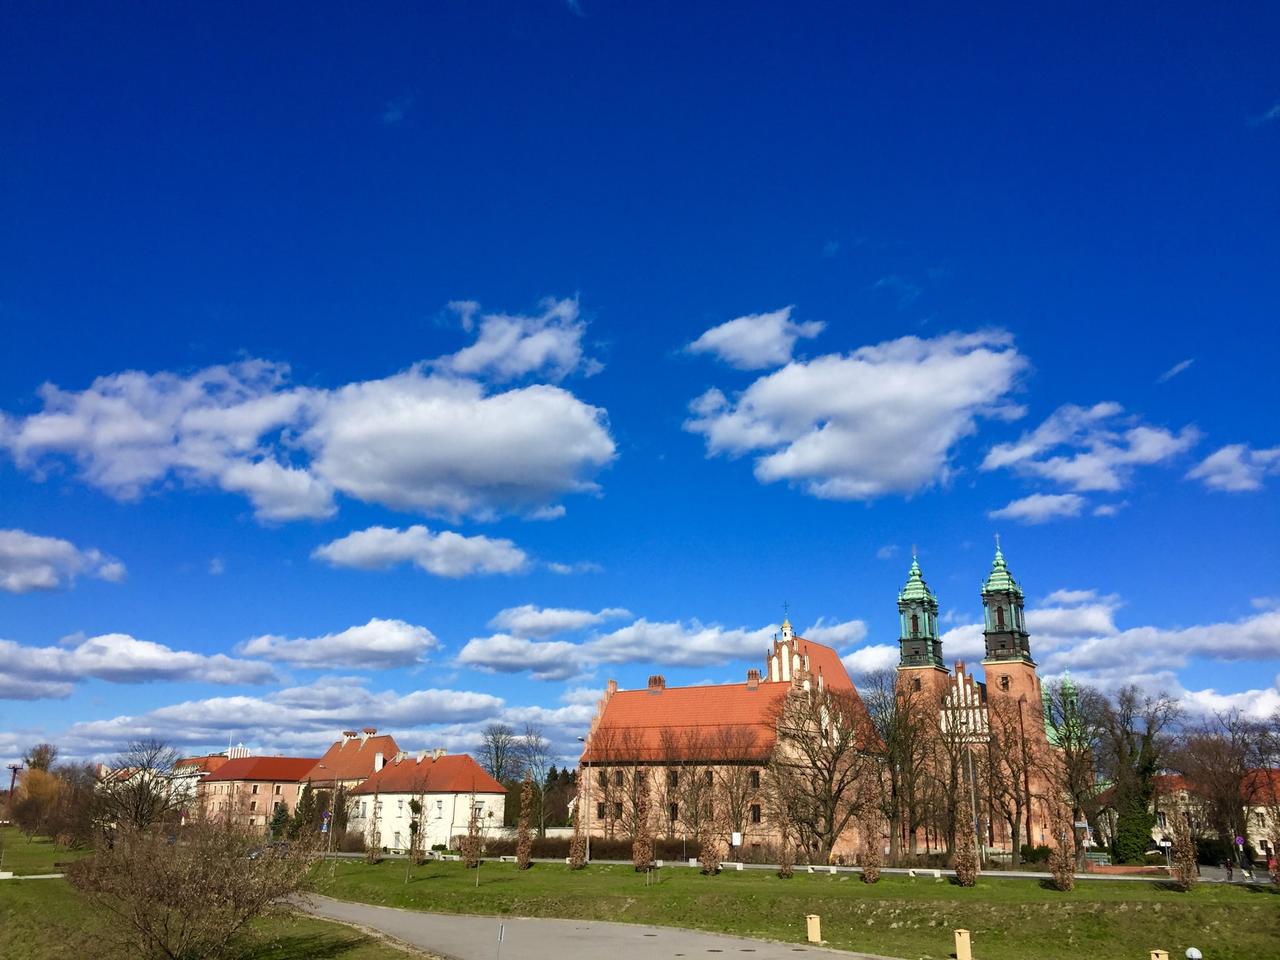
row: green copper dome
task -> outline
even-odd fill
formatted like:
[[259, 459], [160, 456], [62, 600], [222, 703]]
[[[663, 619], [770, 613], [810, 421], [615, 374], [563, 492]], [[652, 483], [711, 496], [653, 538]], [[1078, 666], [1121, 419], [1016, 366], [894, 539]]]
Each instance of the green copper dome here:
[[908, 579], [898, 597], [899, 602], [926, 600], [936, 602], [936, 597], [931, 591], [924, 579], [917, 559], [913, 556]]
[[998, 543], [997, 545], [991, 571], [983, 584], [982, 591], [984, 595], [997, 592], [1009, 592], [1021, 598], [1023, 594], [1020, 587], [1009, 571]]

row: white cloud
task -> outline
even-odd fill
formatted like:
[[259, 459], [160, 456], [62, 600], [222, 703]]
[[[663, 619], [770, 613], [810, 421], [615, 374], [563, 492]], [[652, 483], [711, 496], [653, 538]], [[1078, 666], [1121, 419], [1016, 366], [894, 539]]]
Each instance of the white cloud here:
[[815, 623], [802, 633], [803, 638], [837, 649], [861, 642], [867, 635], [868, 629], [864, 621], [856, 619], [842, 622], [827, 623], [821, 616]]
[[790, 362], [797, 338], [815, 338], [826, 326], [819, 321], [794, 322], [791, 318], [793, 307], [788, 306], [774, 312], [742, 316], [707, 330], [686, 348], [689, 352], [713, 354], [738, 369], [751, 370], [781, 366]]
[[96, 549], [81, 549], [65, 539], [37, 535], [16, 529], [0, 529], [0, 590], [12, 593], [24, 593], [37, 590], [51, 590], [71, 585], [79, 574], [111, 582], [121, 582], [127, 573], [124, 564], [106, 556]]
[[985, 655], [985, 643], [981, 624], [961, 624], [944, 632], [941, 637], [944, 659], [949, 663], [955, 660], [978, 661]]
[[542, 608], [528, 604], [501, 610], [489, 622], [490, 626], [521, 637], [539, 638], [596, 625], [609, 620], [629, 616], [630, 612], [622, 608], [605, 608], [596, 612], [563, 608]]
[[1187, 450], [1196, 443], [1200, 435], [1194, 427], [1186, 426], [1176, 433], [1166, 429], [1150, 427], [1124, 415], [1123, 409], [1118, 403], [1104, 402], [1088, 408], [1071, 405], [1063, 405], [1034, 430], [1023, 434], [1017, 441], [997, 445], [989, 451], [981, 466], [984, 471], [1006, 468], [1022, 474], [1051, 480], [1077, 492], [1120, 490], [1127, 486], [1136, 467], [1164, 462]]
[[1037, 524], [1064, 517], [1077, 517], [1085, 503], [1084, 498], [1076, 494], [1033, 494], [1026, 497], [1015, 500], [1001, 508], [988, 512], [988, 517], [994, 519], [1010, 519], [1027, 524]]
[[877, 559], [886, 560], [891, 559], [897, 555], [899, 551], [898, 545], [894, 544], [890, 544], [880, 547], [876, 552]]
[[1166, 382], [1186, 371], [1195, 362], [1195, 358], [1188, 358], [1174, 365], [1159, 376], [1157, 382], [1162, 383]]
[[221, 576], [225, 571], [225, 561], [219, 557], [214, 557], [209, 561], [208, 572], [211, 576]]
[[461, 665], [489, 672], [516, 673], [527, 671], [537, 680], [564, 680], [582, 672], [581, 646], [563, 641], [537, 641], [501, 633], [486, 637], [471, 638], [459, 653], [457, 660]]
[[1265, 477], [1280, 473], [1280, 447], [1264, 449], [1253, 449], [1244, 444], [1231, 444], [1223, 447], [1211, 454], [1187, 474], [1187, 479], [1199, 479], [1210, 489], [1228, 492], [1247, 492], [1262, 489]]
[[427, 628], [410, 624], [402, 620], [373, 618], [367, 624], [351, 627], [338, 633], [309, 638], [291, 639], [275, 635], [258, 636], [241, 644], [238, 649], [240, 654], [307, 667], [324, 667], [341, 666], [375, 669], [410, 666], [423, 661], [427, 653], [439, 646], [439, 641]]
[[616, 453], [602, 410], [583, 403], [570, 393], [555, 386], [533, 385], [490, 395], [478, 382], [427, 375], [419, 368], [384, 379], [348, 385], [327, 395], [302, 442], [316, 453], [312, 469], [340, 491], [362, 500], [435, 515], [490, 517], [501, 512], [531, 512], [550, 505], [563, 493], [597, 491], [591, 475], [612, 461]]
[[37, 695], [61, 697], [68, 695], [74, 682], [89, 679], [125, 684], [158, 681], [186, 681], [219, 684], [265, 683], [275, 679], [274, 670], [264, 663], [235, 659], [222, 654], [206, 655], [188, 651], [179, 651], [157, 643], [137, 639], [126, 634], [106, 634], [82, 640], [71, 647], [32, 647], [0, 639], [0, 691], [0, 698], [35, 699]]
[[354, 532], [315, 549], [311, 555], [335, 566], [374, 570], [384, 570], [404, 562], [411, 562], [426, 572], [443, 577], [455, 578], [480, 574], [514, 573], [528, 566], [528, 556], [510, 540], [476, 536], [464, 536], [451, 531], [433, 533], [425, 526], [415, 525], [403, 530], [377, 526]]
[[847, 671], [857, 680], [858, 675], [896, 668], [901, 654], [897, 644], [874, 644], [857, 649], [841, 658]]
[[932, 339], [908, 337], [858, 349], [849, 355], [825, 355], [808, 362], [798, 361], [755, 381], [732, 401], [715, 388], [691, 403], [692, 414], [684, 429], [706, 436], [708, 455], [758, 453], [754, 475], [763, 483], [788, 480], [815, 496], [830, 499], [871, 499], [893, 493], [908, 494], [949, 478], [952, 449], [963, 438], [976, 431], [978, 417], [1012, 417], [1021, 412], [1004, 401], [1027, 364], [1005, 332], [990, 331], [974, 334], [948, 334]]
[[[72, 460], [84, 481], [118, 499], [131, 500], [174, 481], [192, 487], [213, 487], [248, 497], [260, 521], [284, 521], [332, 516], [335, 492], [396, 508], [436, 515], [490, 517], [509, 512], [553, 517], [564, 493], [597, 491], [593, 476], [615, 458], [604, 410], [585, 404], [563, 388], [539, 383], [499, 392], [463, 373], [494, 380], [541, 372], [557, 379], [582, 363], [577, 301], [549, 301], [542, 317], [519, 318], [494, 315], [481, 318], [478, 342], [437, 364], [420, 363], [399, 374], [327, 390], [291, 386], [286, 365], [256, 359], [211, 367], [190, 374], [126, 372], [100, 377], [78, 393], [47, 384], [39, 389], [44, 409], [27, 417], [0, 417], [0, 449], [7, 449], [20, 467], [44, 476], [64, 458]], [[514, 340], [498, 334], [518, 325]], [[466, 320], [466, 303], [456, 307]]]
[[[542, 312], [536, 315], [486, 314], [481, 317], [476, 342], [458, 352], [435, 361], [434, 367], [461, 376], [507, 381], [534, 374], [542, 374], [557, 382], [582, 367], [589, 375], [602, 369], [597, 361], [584, 361], [581, 342], [587, 325], [580, 318], [579, 302], [575, 299], [547, 299], [541, 303]], [[472, 327], [480, 306], [471, 300], [452, 305], [462, 318], [465, 330]]]

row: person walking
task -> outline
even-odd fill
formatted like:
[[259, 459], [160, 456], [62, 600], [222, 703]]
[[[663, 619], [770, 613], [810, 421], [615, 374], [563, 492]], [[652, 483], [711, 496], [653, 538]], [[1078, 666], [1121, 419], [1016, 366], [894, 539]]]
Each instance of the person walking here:
[[1232, 861], [1228, 860], [1223, 862], [1226, 872], [1226, 878], [1227, 882], [1232, 882], [1234, 873], [1234, 865]]

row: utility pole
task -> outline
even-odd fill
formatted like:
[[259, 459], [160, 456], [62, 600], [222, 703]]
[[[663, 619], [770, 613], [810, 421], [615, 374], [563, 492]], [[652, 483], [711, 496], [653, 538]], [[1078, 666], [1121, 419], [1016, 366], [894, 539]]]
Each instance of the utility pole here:
[[23, 764], [19, 763], [10, 763], [7, 768], [11, 771], [11, 783], [9, 791], [9, 802], [11, 807], [16, 781], [17, 773], [23, 768]]

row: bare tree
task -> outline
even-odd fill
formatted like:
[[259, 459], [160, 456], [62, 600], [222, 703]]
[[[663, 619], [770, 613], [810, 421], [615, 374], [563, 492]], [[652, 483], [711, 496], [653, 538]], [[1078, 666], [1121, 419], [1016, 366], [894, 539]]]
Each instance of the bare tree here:
[[180, 756], [166, 743], [153, 738], [130, 742], [125, 752], [114, 759], [100, 780], [97, 795], [99, 818], [113, 827], [144, 831], [174, 818], [184, 803], [184, 797], [173, 787], [173, 770]]
[[286, 847], [262, 848], [260, 835], [225, 821], [198, 821], [183, 828], [180, 842], [171, 843], [163, 831], [122, 828], [111, 845], [100, 845], [93, 855], [68, 869], [69, 880], [99, 906], [120, 920], [103, 931], [125, 939], [132, 956], [170, 960], [207, 960], [241, 955], [249, 923], [260, 915], [287, 911], [286, 899], [306, 888], [316, 856], [309, 842], [296, 842]]
[[746, 833], [752, 807], [757, 804], [762, 764], [749, 759], [757, 752], [757, 738], [752, 728], [737, 726], [722, 726], [707, 738], [714, 784], [715, 802], [723, 817], [729, 832]]
[[[1021, 863], [1020, 851], [1023, 825], [1030, 811], [1032, 799], [1030, 783], [1032, 770], [1036, 765], [1036, 753], [1038, 746], [1027, 727], [1027, 703], [997, 696], [988, 702], [990, 733], [988, 756], [988, 779], [990, 800], [1008, 827], [1012, 849], [1011, 864], [1016, 869]], [[974, 831], [970, 828], [965, 834], [972, 838]], [[957, 849], [963, 845], [958, 834]]]
[[529, 774], [534, 784], [534, 804], [539, 837], [545, 837], [548, 813], [546, 800], [547, 782], [552, 760], [552, 746], [539, 727], [531, 723], [526, 725], [518, 743], [518, 752], [521, 766], [525, 772]]
[[1071, 803], [1071, 818], [1077, 869], [1083, 869], [1086, 853], [1080, 823], [1086, 824], [1095, 837], [1100, 835], [1099, 812], [1098, 759], [1102, 746], [1107, 705], [1105, 697], [1095, 689], [1059, 681], [1044, 685], [1043, 699], [1046, 729], [1051, 732], [1057, 747], [1057, 761], [1053, 768], [1057, 775], [1054, 782]]
[[486, 772], [500, 783], [506, 784], [520, 775], [520, 745], [514, 730], [510, 726], [500, 723], [492, 723], [484, 729], [479, 750], [479, 762]]
[[1154, 793], [1154, 778], [1168, 756], [1172, 729], [1182, 714], [1178, 703], [1166, 694], [1144, 695], [1133, 685], [1121, 689], [1107, 705], [1102, 718], [1101, 749], [1098, 756], [1100, 773], [1114, 784], [1114, 805], [1117, 815], [1114, 843], [1116, 858], [1122, 862], [1140, 862], [1150, 843], [1150, 833], [1154, 820], [1149, 810]]
[[934, 755], [939, 704], [922, 691], [900, 686], [895, 670], [879, 670], [862, 675], [859, 686], [868, 714], [883, 748], [883, 777], [877, 778], [878, 794], [882, 815], [888, 821], [890, 838], [890, 859], [894, 864], [900, 861], [904, 839], [911, 856], [917, 853], [919, 831], [926, 821], [930, 781], [937, 771]]
[[1213, 716], [1186, 732], [1177, 747], [1171, 751], [1170, 763], [1188, 780], [1190, 790], [1200, 801], [1209, 826], [1226, 843], [1231, 844], [1234, 837], [1247, 835], [1246, 816], [1264, 782], [1252, 773], [1251, 762], [1256, 759], [1258, 742], [1266, 735], [1258, 725], [1242, 717], [1237, 710]]
[[51, 743], [41, 742], [28, 749], [25, 753], [23, 759], [26, 767], [31, 770], [39, 770], [45, 772], [50, 772], [57, 758], [59, 752], [57, 747]]
[[879, 779], [878, 762], [867, 749], [876, 736], [855, 692], [827, 688], [823, 690], [791, 690], [776, 707], [777, 742], [768, 770], [769, 784], [785, 807], [802, 843], [825, 862], [846, 827], [872, 800], [868, 788]]

